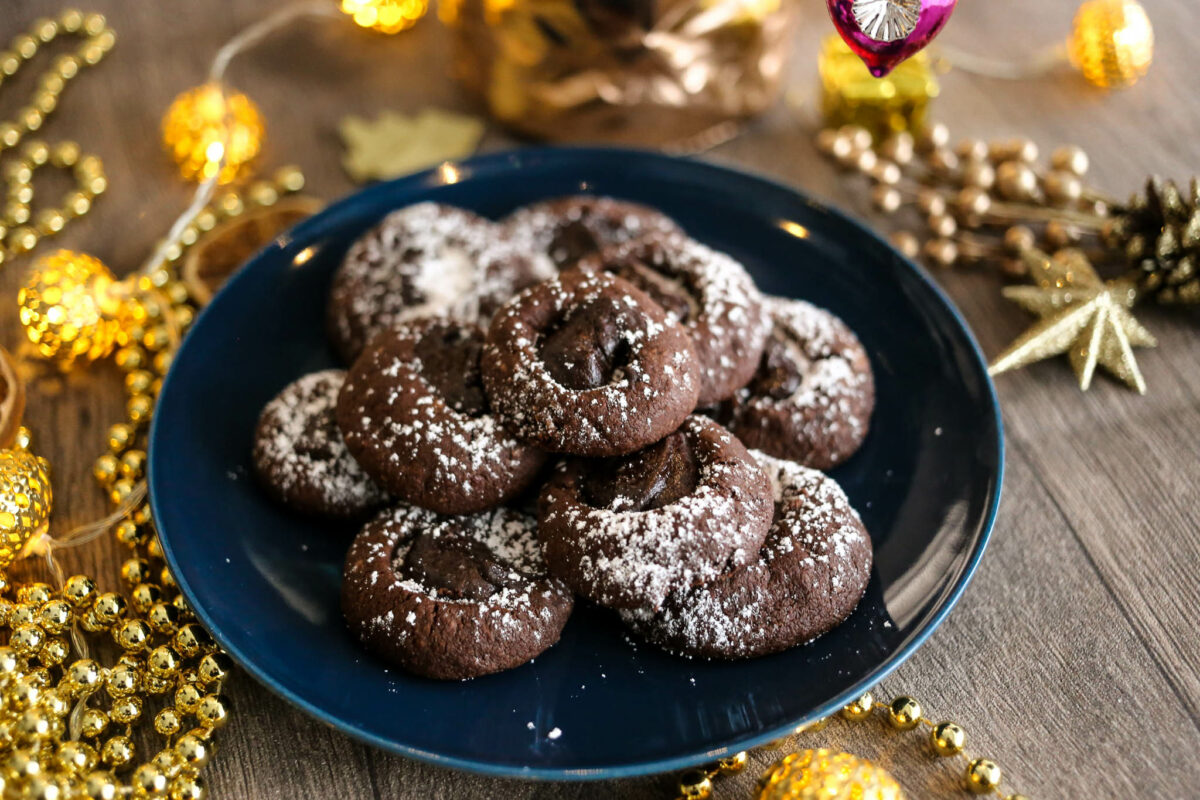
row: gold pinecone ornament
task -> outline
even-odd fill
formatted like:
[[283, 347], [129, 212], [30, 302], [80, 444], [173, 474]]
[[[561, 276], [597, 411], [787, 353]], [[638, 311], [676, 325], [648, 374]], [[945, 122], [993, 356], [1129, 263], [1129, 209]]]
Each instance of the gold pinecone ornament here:
[[1200, 183], [1194, 178], [1186, 195], [1175, 182], [1155, 176], [1148, 180], [1145, 192], [1133, 195], [1127, 205], [1114, 210], [1114, 216], [1104, 228], [1103, 235], [1105, 244], [1123, 254], [1132, 266], [1140, 290], [1163, 304], [1195, 304], [1200, 302], [1200, 197]]
[[847, 753], [821, 748], [791, 753], [770, 767], [759, 781], [757, 800], [903, 800], [904, 796], [898, 784], [887, 772], [868, 761]]

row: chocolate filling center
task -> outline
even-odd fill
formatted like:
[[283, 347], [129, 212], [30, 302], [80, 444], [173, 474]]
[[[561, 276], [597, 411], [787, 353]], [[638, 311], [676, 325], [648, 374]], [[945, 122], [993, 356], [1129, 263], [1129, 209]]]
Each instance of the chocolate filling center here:
[[569, 311], [562, 323], [543, 337], [539, 349], [539, 354], [551, 376], [561, 385], [574, 390], [594, 389], [609, 383], [618, 369], [629, 363], [630, 348], [623, 334], [628, 322], [629, 309], [616, 298], [601, 297], [582, 306]]
[[798, 344], [776, 329], [767, 340], [758, 370], [748, 387], [751, 396], [766, 397], [777, 400], [783, 400], [792, 395], [801, 385], [809, 364]]
[[480, 358], [483, 346], [482, 336], [476, 330], [460, 328], [454, 322], [432, 326], [415, 345], [415, 354], [419, 360], [421, 376], [452, 409], [470, 416], [477, 416], [487, 412], [487, 404], [481, 377]]
[[497, 559], [485, 545], [467, 535], [443, 532], [439, 535], [426, 531], [416, 535], [402, 561], [396, 568], [401, 577], [416, 580], [425, 586], [456, 599], [485, 600], [501, 589], [519, 584], [523, 578], [519, 572]]
[[669, 505], [694, 492], [700, 480], [700, 466], [686, 434], [676, 431], [659, 442], [632, 455], [599, 462], [591, 473], [585, 478], [582, 486], [584, 499], [593, 506], [618, 511], [649, 511]]

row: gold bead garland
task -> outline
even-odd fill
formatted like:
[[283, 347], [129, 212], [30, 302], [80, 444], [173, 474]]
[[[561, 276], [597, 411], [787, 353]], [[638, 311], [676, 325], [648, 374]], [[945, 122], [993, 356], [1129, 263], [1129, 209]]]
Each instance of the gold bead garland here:
[[[888, 775], [867, 762], [847, 754], [835, 754], [826, 750], [808, 750], [787, 756], [769, 767], [759, 779], [756, 797], [762, 800], [788, 797], [806, 800], [865, 800], [869, 798], [900, 798], [899, 788]], [[996, 763], [987, 758], [970, 758], [963, 753], [966, 735], [960, 726], [950, 721], [934, 722], [926, 716], [920, 703], [910, 696], [900, 695], [886, 702], [877, 700], [870, 691], [843, 707], [835, 716], [848, 723], [859, 723], [874, 715], [880, 716], [896, 731], [910, 731], [924, 726], [930, 753], [937, 757], [959, 757], [963, 759], [962, 786], [969, 794], [994, 794], [1007, 800], [1028, 800], [1022, 795], [1001, 792], [1002, 771]], [[708, 766], [688, 771], [680, 776], [676, 800], [705, 800], [713, 795], [715, 778], [743, 771], [748, 761], [748, 753], [740, 752]], [[820, 719], [797, 730], [797, 734], [812, 733], [824, 729], [834, 717]], [[786, 738], [767, 744], [764, 749], [781, 749], [791, 741]], [[831, 777], [815, 786], [813, 778], [817, 774]]]

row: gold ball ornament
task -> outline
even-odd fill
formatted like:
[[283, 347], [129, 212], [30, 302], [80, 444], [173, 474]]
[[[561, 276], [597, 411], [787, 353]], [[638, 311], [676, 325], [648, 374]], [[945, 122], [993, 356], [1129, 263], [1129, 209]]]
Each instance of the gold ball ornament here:
[[6, 567], [19, 557], [30, 542], [43, 533], [47, 525], [52, 505], [52, 494], [47, 461], [24, 450], [0, 450], [0, 568]]
[[177, 96], [168, 109], [162, 121], [162, 143], [172, 155], [185, 179], [202, 181], [215, 174], [223, 156], [225, 164], [220, 167], [219, 183], [227, 183], [233, 181], [245, 165], [259, 154], [265, 132], [263, 117], [255, 104], [245, 94], [225, 89], [213, 82], [186, 91]]
[[55, 360], [65, 369], [80, 359], [90, 361], [107, 356], [112, 350], [122, 323], [125, 309], [120, 286], [107, 266], [93, 256], [73, 251], [60, 250], [37, 259], [18, 295], [19, 317], [28, 338], [41, 356]]
[[1133, 85], [1147, 73], [1153, 59], [1154, 37], [1152, 25], [1142, 5], [1136, 0], [1089, 0], [1079, 7], [1074, 20], [1072, 32], [1068, 42], [1068, 51], [1071, 62], [1089, 82], [1102, 88], [1119, 88]]
[[904, 796], [898, 783], [884, 770], [864, 759], [822, 748], [789, 754], [769, 768], [758, 781], [758, 800], [901, 800]]
[[394, 34], [411, 28], [428, 10], [428, 0], [341, 0], [340, 5], [342, 11], [351, 17], [357, 25], [387, 34]]

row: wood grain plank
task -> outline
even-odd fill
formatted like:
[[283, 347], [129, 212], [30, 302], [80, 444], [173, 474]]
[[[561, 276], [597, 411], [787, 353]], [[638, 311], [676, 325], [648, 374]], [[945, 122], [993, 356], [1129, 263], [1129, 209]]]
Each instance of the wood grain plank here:
[[[1140, 357], [1151, 390], [1143, 399], [1103, 381], [1081, 397], [1064, 362], [1042, 364], [998, 381], [1011, 446], [1006, 495], [993, 545], [963, 603], [930, 642], [884, 686], [887, 692], [911, 690], [936, 714], [952, 716], [969, 730], [973, 749], [997, 758], [1020, 790], [1032, 796], [1185, 796], [1200, 780], [1198, 719], [1200, 648], [1190, 624], [1198, 597], [1197, 456], [1200, 452], [1200, 356], [1195, 315], [1147, 310], [1141, 313], [1162, 344]], [[158, 143], [158, 119], [174, 94], [201, 81], [208, 59], [223, 40], [276, 5], [248, 0], [161, 4], [124, 0], [94, 0], [116, 26], [120, 41], [108, 61], [72, 86], [43, 134], [51, 140], [74, 138], [104, 158], [113, 190], [56, 243], [97, 253], [121, 272], [133, 270], [188, 197]], [[1193, 5], [1183, 0], [1144, 0], [1158, 32], [1156, 69], [1133, 91], [1109, 95], [1091, 89], [1071, 73], [1014, 83], [950, 73], [935, 112], [963, 136], [1033, 135], [1044, 148], [1078, 141], [1092, 153], [1096, 182], [1118, 197], [1136, 189], [1149, 171], [1187, 178], [1197, 167], [1200, 102], [1194, 91]], [[432, 22], [402, 37], [376, 37], [345, 26], [308, 22], [273, 39], [233, 69], [232, 79], [262, 106], [269, 128], [265, 166], [300, 163], [318, 196], [334, 197], [352, 189], [338, 165], [337, 120], [345, 114], [436, 105], [467, 110], [473, 106], [449, 81], [447, 44]], [[670, 795], [670, 777], [588, 785], [538, 784], [480, 779], [401, 759], [360, 745], [294, 711], [247, 677], [230, 686], [237, 716], [208, 775], [216, 797], [469, 798], [656, 798]], [[55, 466], [57, 526], [67, 527], [106, 510], [88, 474], [108, 424], [122, 413], [118, 374], [107, 365], [63, 378], [29, 362], [32, 394], [28, 417], [39, 447]], [[861, 186], [824, 164], [812, 148], [815, 44], [829, 29], [819, 2], [807, 0], [792, 73], [796, 92], [810, 101], [802, 110], [775, 109], [710, 158], [768, 174], [872, 219]], [[1013, 0], [961, 5], [944, 41], [1002, 58], [1033, 51], [1066, 35], [1075, 4]], [[902, 777], [914, 797], [938, 794], [953, 782], [902, 735], [835, 724], [810, 740], [876, 757]], [[986, 351], [995, 353], [1029, 323], [1025, 314], [1001, 299], [991, 276], [956, 272], [938, 276], [969, 319]], [[60, 6], [50, 0], [8, 0], [0, 17], [0, 41]], [[124, 554], [109, 540], [68, 554], [69, 566], [113, 577]], [[0, 269], [0, 297], [12, 298], [24, 269], [20, 261]], [[21, 341], [14, 314], [0, 312], [0, 341], [11, 348]], [[747, 796], [751, 774], [722, 788], [720, 797]], [[508, 146], [511, 140], [493, 131], [486, 147]], [[769, 758], [756, 755], [754, 774]]]

